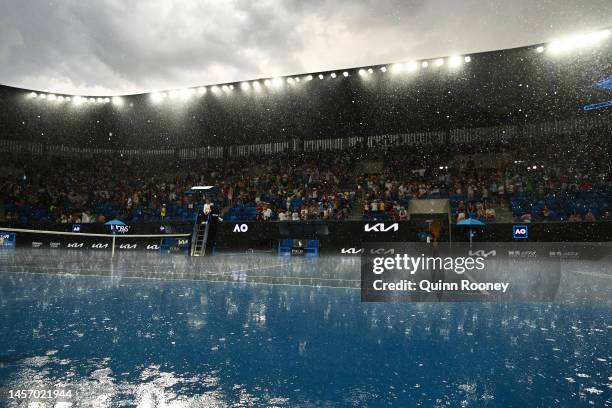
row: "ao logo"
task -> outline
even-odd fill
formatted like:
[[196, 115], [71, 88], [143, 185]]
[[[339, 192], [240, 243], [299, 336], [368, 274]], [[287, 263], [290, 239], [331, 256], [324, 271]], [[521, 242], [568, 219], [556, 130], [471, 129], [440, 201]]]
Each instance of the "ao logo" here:
[[527, 239], [528, 237], [528, 226], [526, 225], [513, 225], [513, 238], [516, 239]]
[[397, 232], [399, 229], [399, 225], [398, 223], [394, 223], [386, 227], [384, 223], [369, 224], [369, 223], [364, 226], [364, 231], [367, 232], [385, 232], [393, 230], [391, 231]]
[[233, 230], [233, 232], [247, 232], [248, 230], [248, 225], [246, 224], [236, 224]]

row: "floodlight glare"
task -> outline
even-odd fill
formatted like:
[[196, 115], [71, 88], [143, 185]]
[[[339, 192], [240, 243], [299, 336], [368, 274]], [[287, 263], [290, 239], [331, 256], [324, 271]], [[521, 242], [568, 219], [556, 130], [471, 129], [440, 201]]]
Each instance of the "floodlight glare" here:
[[229, 91], [229, 87], [226, 85], [222, 85], [221, 88], [224, 92], [228, 92]]
[[107, 97], [103, 99], [104, 103], [109, 103], [110, 102], [110, 98]]
[[100, 97], [98, 97], [97, 100], [98, 103], [100, 103], [104, 102], [104, 98]]
[[199, 87], [198, 89], [198, 93], [202, 95], [206, 93], [206, 87]]
[[248, 82], [242, 82], [241, 85], [241, 89], [245, 91], [248, 91], [250, 88], [250, 86]]
[[290, 77], [286, 79], [287, 83], [293, 83], [294, 81], [295, 80], [291, 77]]
[[73, 100], [72, 100], [75, 105], [81, 105], [79, 104], [83, 103], [83, 98], [80, 96], [74, 96]]
[[362, 69], [359, 69], [358, 74], [361, 76], [365, 76], [366, 74], [366, 70]]
[[115, 96], [113, 98], [112, 96], [112, 101], [113, 105], [118, 106], [124, 105], [123, 104], [123, 99], [121, 97]]
[[306, 78], [307, 81], [309, 81], [313, 80], [313, 76], [309, 74]]
[[367, 72], [370, 74], [373, 74], [374, 70], [372, 68], [368, 68]]
[[179, 91], [177, 90], [173, 90], [169, 92], [168, 96], [172, 99], [176, 99], [179, 95]]
[[337, 76], [335, 72], [332, 72], [330, 76], [331, 76], [332, 79], [336, 78], [336, 76]]
[[27, 95], [32, 98], [36, 98], [37, 97], [37, 93], [36, 92], [32, 92]]
[[234, 85], [232, 84], [229, 85], [229, 90], [234, 90]]
[[440, 58], [439, 58], [435, 60], [435, 65], [438, 67], [444, 65], [444, 59]]
[[536, 51], [539, 53], [541, 53], [546, 49], [542, 46], [538, 46], [536, 49]]
[[457, 56], [453, 56], [449, 58], [449, 66], [453, 68], [459, 67], [461, 65], [462, 61], [461, 57]]
[[46, 94], [41, 94], [38, 96], [42, 99], [46, 99]]
[[283, 79], [281, 77], [277, 77], [272, 80], [272, 84], [276, 87], [281, 87], [283, 83]]
[[384, 66], [380, 68], [381, 72], [383, 72], [383, 73], [387, 71], [387, 68]]
[[91, 103], [95, 103], [96, 99], [92, 97], [91, 99], [90, 97], [88, 101]]
[[344, 77], [348, 77], [349, 75], [350, 74], [346, 71], [344, 71], [343, 74]]
[[404, 67], [402, 63], [394, 63], [391, 68], [393, 73], [398, 73], [402, 71]]
[[152, 101], [156, 103], [162, 101], [167, 96], [166, 93], [162, 92], [154, 92], [156, 93], [152, 93], [151, 96]]
[[52, 101], [56, 100], [56, 95], [54, 94], [49, 94], [47, 98]]
[[261, 86], [259, 82], [258, 81], [254, 81], [253, 83], [252, 81], [252, 86], [254, 90], [259, 91], [261, 88]]
[[318, 77], [319, 79], [323, 80], [324, 79], [324, 75], [323, 74], [319, 74]]
[[295, 82], [298, 82], [299, 84], [300, 80], [300, 77], [296, 77], [294, 78]]
[[57, 100], [61, 102], [65, 101], [64, 100], [64, 96], [60, 95], [61, 96], [58, 96]]
[[430, 64], [426, 61], [423, 61], [421, 65], [423, 68], [427, 68], [429, 65]]
[[66, 97], [65, 98], [66, 101], [71, 101], [71, 97], [68, 96]]
[[470, 56], [466, 56], [465, 58], [464, 56], [464, 61], [465, 63], [469, 63], [471, 61], [471, 57]]
[[214, 93], [219, 93], [220, 90], [218, 86], [217, 85], [213, 85], [211, 88], [211, 91]]
[[264, 81], [264, 85], [267, 87], [270, 87], [272, 85], [271, 80], [267, 79]]

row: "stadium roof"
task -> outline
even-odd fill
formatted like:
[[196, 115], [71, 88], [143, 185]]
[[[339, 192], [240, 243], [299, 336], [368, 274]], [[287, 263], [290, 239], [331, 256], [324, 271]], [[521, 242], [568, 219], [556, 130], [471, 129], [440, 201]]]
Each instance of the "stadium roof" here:
[[35, 91], [6, 87], [0, 87], [0, 121], [4, 124], [0, 138], [107, 147], [184, 147], [370, 135], [522, 123], [586, 114], [582, 107], [612, 100], [608, 86], [612, 69], [612, 40], [609, 29], [552, 43], [490, 52], [356, 68], [335, 71], [294, 75], [288, 77], [224, 84], [158, 93], [133, 95], [112, 98], [104, 97], [79, 98], [73, 95], [42, 95]]

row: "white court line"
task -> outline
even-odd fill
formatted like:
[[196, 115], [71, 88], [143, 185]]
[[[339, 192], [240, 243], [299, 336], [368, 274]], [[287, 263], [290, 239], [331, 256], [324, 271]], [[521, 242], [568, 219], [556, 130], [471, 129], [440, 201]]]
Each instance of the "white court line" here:
[[[37, 275], [42, 275], [68, 277], [85, 277], [108, 278], [131, 279], [136, 279], [158, 281], [173, 281], [186, 282], [190, 281], [197, 282], [222, 283], [242, 284], [261, 285], [283, 286], [302, 287], [320, 288], [347, 289], [360, 290], [360, 287], [329, 286], [325, 285], [307, 285], [284, 283], [252, 282], [254, 281], [236, 281], [212, 280], [202, 279], [151, 277], [128, 276], [118, 275], [105, 275], [89, 274], [83, 275], [71, 273], [32, 272], [20, 271], [2, 271], [1, 273], [13, 273]], [[306, 279], [316, 279], [314, 278], [303, 278]]]

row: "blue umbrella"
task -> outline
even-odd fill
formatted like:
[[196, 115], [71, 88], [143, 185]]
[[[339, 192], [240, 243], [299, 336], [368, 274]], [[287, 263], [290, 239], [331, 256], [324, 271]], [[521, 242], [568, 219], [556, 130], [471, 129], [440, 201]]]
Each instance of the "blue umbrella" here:
[[457, 225], [480, 226], [482, 226], [486, 225], [482, 222], [476, 219], [472, 218], [466, 218], [468, 219], [464, 219], [457, 222]]
[[464, 219], [457, 222], [457, 225], [463, 225], [470, 226], [470, 237], [469, 235], [470, 241], [470, 248], [472, 245], [472, 240], [473, 236], [472, 231], [472, 226], [484, 226], [486, 225], [482, 222], [476, 219], [470, 218], [466, 218], [468, 219]]
[[127, 225], [122, 221], [118, 219], [114, 219], [105, 223], [105, 225], [119, 225], [123, 226]]

